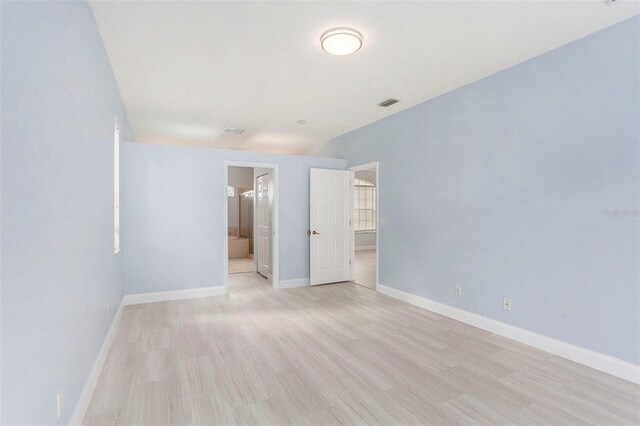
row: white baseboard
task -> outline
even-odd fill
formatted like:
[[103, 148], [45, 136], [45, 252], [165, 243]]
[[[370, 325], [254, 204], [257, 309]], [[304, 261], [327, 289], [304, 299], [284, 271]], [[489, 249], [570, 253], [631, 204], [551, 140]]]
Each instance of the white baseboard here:
[[371, 250], [375, 250], [376, 249], [376, 245], [369, 245], [365, 246], [357, 246], [355, 247], [355, 251]]
[[72, 414], [69, 425], [76, 426], [80, 426], [83, 421], [102, 370], [115, 335], [116, 330], [121, 318], [123, 305], [122, 302], [116, 313], [109, 329], [106, 335], [97, 357], [77, 403]]
[[640, 385], [640, 366], [603, 354], [555, 339], [520, 328], [495, 320], [425, 298], [383, 285], [378, 284], [377, 291], [391, 297], [454, 319], [490, 332], [528, 345], [615, 376]]
[[307, 286], [311, 283], [308, 277], [307, 278], [303, 278], [287, 280], [283, 280], [279, 282], [279, 284], [278, 288], [280, 289], [284, 289], [298, 287]]
[[226, 295], [227, 293], [224, 286], [217, 286], [213, 287], [209, 287], [195, 288], [183, 290], [168, 291], [145, 293], [125, 295], [121, 304], [126, 305], [149, 303], [165, 301], [178, 300], [193, 298], [216, 296]]

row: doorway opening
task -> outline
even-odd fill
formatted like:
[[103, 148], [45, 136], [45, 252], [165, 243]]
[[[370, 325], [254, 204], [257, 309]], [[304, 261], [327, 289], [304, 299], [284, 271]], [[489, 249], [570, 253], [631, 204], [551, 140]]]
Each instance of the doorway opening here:
[[224, 209], [224, 283], [227, 293], [235, 287], [245, 286], [249, 282], [254, 286], [270, 286], [278, 289], [278, 172], [277, 164], [225, 161], [224, 194], [225, 198]]
[[353, 171], [353, 245], [354, 251], [352, 267], [352, 273], [353, 281], [357, 284], [375, 290], [378, 283], [379, 243], [378, 233], [379, 229], [379, 217], [378, 212], [379, 200], [378, 187], [379, 183], [378, 162], [374, 162], [358, 166], [352, 167], [348, 170]]

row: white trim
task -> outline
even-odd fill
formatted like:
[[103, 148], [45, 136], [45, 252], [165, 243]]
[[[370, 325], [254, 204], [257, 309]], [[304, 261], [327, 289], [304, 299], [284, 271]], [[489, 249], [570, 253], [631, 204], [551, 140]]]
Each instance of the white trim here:
[[[223, 241], [223, 266], [224, 286], [225, 294], [229, 294], [228, 273], [228, 198], [226, 195], [226, 189], [228, 185], [228, 167], [244, 167], [273, 169], [273, 186], [274, 190], [273, 221], [272, 274], [272, 285], [275, 289], [279, 288], [279, 200], [280, 196], [279, 177], [279, 165], [274, 163], [249, 162], [224, 160], [224, 197], [222, 205], [223, 207], [222, 235]], [[254, 264], [258, 260], [254, 255]]]
[[311, 278], [307, 277], [306, 278], [302, 278], [287, 280], [280, 281], [279, 289], [284, 289], [297, 287], [308, 286], [310, 285], [310, 279]]
[[166, 301], [187, 299], [194, 298], [226, 295], [227, 292], [224, 286], [214, 286], [212, 287], [206, 287], [181, 290], [144, 293], [125, 295], [122, 302], [123, 305], [130, 305]]
[[355, 251], [371, 250], [375, 250], [376, 249], [376, 245], [368, 245], [364, 246], [357, 246], [355, 247]]
[[[375, 168], [376, 176], [376, 181], [375, 185], [376, 191], [376, 211], [375, 215], [376, 219], [376, 244], [374, 248], [376, 251], [376, 290], [379, 284], [379, 267], [380, 261], [379, 257], [380, 251], [380, 242], [379, 238], [380, 234], [380, 193], [379, 162], [377, 161], [372, 162], [348, 168], [348, 170], [353, 172]], [[355, 232], [352, 232], [352, 246], [353, 250], [352, 255], [352, 274], [352, 279], [354, 278], [355, 256]], [[352, 185], [352, 201], [354, 189]], [[365, 250], [361, 248], [360, 250]]]
[[516, 341], [587, 366], [640, 385], [640, 366], [603, 354], [555, 339], [520, 328], [495, 320], [425, 298], [383, 285], [378, 284], [376, 291], [391, 297], [454, 319], [490, 332]]
[[69, 425], [81, 425], [84, 419], [103, 367], [107, 357], [108, 352], [114, 339], [116, 331], [122, 315], [122, 310], [123, 304], [121, 303], [114, 317], [95, 361], [72, 414]]

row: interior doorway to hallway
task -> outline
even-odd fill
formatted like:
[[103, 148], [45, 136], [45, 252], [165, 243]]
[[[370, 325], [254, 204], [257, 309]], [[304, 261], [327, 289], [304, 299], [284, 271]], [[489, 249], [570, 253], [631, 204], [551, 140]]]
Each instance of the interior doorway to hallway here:
[[[259, 163], [226, 161], [225, 166], [224, 193], [225, 199], [224, 208], [224, 272], [225, 288], [229, 293], [229, 274], [253, 274], [261, 280], [250, 280], [255, 283], [264, 280], [264, 284], [278, 288], [278, 222], [277, 218], [278, 194], [278, 165]], [[245, 282], [237, 279], [233, 282]]]
[[379, 254], [378, 239], [379, 218], [378, 212], [379, 200], [378, 187], [379, 183], [378, 162], [374, 162], [349, 168], [354, 172], [353, 191], [353, 219], [354, 225], [353, 245], [354, 251], [353, 274], [353, 281], [357, 284], [375, 290], [378, 282], [378, 264]]

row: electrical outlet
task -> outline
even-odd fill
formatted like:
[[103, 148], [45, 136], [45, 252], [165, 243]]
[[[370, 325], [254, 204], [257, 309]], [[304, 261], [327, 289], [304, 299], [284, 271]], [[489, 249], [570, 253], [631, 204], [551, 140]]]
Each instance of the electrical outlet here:
[[61, 418], [64, 406], [64, 398], [63, 389], [58, 390], [57, 399], [57, 418]]
[[504, 297], [503, 300], [503, 309], [510, 311], [511, 311], [511, 299], [506, 297]]
[[461, 289], [461, 285], [456, 285], [455, 288], [455, 292], [456, 296], [460, 296], [462, 291]]

